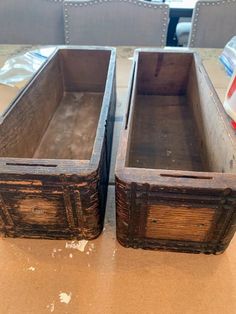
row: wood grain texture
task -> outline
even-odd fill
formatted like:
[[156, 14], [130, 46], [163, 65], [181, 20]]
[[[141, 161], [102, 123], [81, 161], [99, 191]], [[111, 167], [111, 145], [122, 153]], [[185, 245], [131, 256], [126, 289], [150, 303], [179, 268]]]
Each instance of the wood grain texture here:
[[13, 219], [15, 225], [21, 226], [22, 225], [28, 226], [37, 225], [39, 228], [40, 226], [51, 227], [55, 226], [62, 227], [66, 227], [65, 222], [64, 216], [66, 215], [65, 211], [65, 207], [63, 203], [63, 195], [51, 195], [49, 194], [43, 195], [27, 194], [23, 196], [21, 195], [14, 195], [13, 193], [9, 193], [8, 197], [6, 197], [6, 201], [8, 205], [8, 210], [10, 210], [12, 219]]
[[200, 242], [204, 242], [208, 241], [208, 237], [210, 229], [215, 222], [215, 210], [212, 208], [190, 207], [178, 206], [172, 206], [164, 205], [158, 204], [160, 205], [152, 205], [148, 206], [147, 211], [146, 237], [151, 238], [156, 238], [161, 239], [193, 241]]
[[139, 65], [137, 77], [137, 93], [140, 94], [163, 95], [168, 95], [166, 96], [175, 95], [173, 96], [185, 94], [186, 90], [186, 85], [188, 80], [189, 72], [190, 67], [194, 56], [190, 53], [173, 53], [165, 52], [160, 50], [159, 53], [151, 52], [146, 51], [144, 52], [140, 51], [139, 54], [138, 61]]
[[[59, 53], [61, 65], [63, 69], [63, 77], [64, 89], [69, 92], [97, 92], [104, 93], [109, 69], [111, 54], [111, 49], [103, 47], [96, 47], [98, 48], [84, 49], [60, 49]], [[116, 66], [114, 62], [113, 67]]]
[[121, 181], [116, 176], [116, 182], [115, 180], [116, 188], [115, 192], [116, 194], [116, 226], [117, 238], [120, 243], [124, 246], [130, 247], [128, 246], [132, 245], [132, 239], [128, 233], [129, 222], [130, 212], [130, 204], [128, 194], [128, 187], [125, 183]]
[[[11, 185], [6, 188], [0, 183], [1, 193], [3, 202], [0, 205], [0, 211], [1, 217], [4, 222], [5, 235], [12, 237], [24, 237], [56, 239], [64, 238], [71, 239], [91, 239], [96, 237], [100, 234], [103, 224], [101, 217], [104, 211], [104, 203], [99, 202], [101, 197], [97, 187], [99, 179], [98, 172], [83, 178], [77, 178], [77, 183], [72, 181], [76, 178], [51, 178], [48, 176], [41, 177], [42, 186], [30, 186], [18, 185], [16, 180], [15, 185]], [[33, 178], [28, 177], [29, 182], [33, 182]], [[12, 177], [10, 181], [15, 181]]]
[[235, 205], [236, 194], [225, 196], [217, 190], [199, 191], [195, 189], [175, 189], [163, 188], [155, 185], [151, 186], [145, 183], [128, 183], [116, 177], [116, 190], [117, 236], [118, 240], [123, 246], [127, 247], [195, 253], [216, 254], [222, 253], [226, 249], [230, 242], [235, 231], [236, 216]]

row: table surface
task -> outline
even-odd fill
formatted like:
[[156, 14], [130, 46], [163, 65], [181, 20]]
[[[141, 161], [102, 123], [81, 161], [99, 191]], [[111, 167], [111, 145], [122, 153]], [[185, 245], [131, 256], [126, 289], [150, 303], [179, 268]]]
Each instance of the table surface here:
[[[1, 300], [0, 313], [19, 314], [61, 313], [110, 314], [150, 314], [155, 313], [162, 314], [206, 314], [229, 314], [236, 313], [236, 236], [225, 253], [217, 256], [205, 255], [198, 255], [129, 249], [124, 248], [117, 243], [115, 232], [115, 208], [113, 171], [112, 170], [110, 180], [104, 232], [98, 239], [86, 243], [84, 252], [80, 250], [79, 242], [64, 241], [0, 238], [0, 292]], [[117, 105], [112, 163], [113, 169], [116, 153], [120, 127], [125, 105], [127, 86], [132, 60], [133, 48], [125, 47], [117, 49], [117, 76], [118, 98]], [[220, 50], [214, 49], [199, 49], [205, 66], [219, 96], [223, 100], [229, 80], [218, 61]], [[32, 48], [21, 46], [0, 46], [0, 66], [10, 57]]]

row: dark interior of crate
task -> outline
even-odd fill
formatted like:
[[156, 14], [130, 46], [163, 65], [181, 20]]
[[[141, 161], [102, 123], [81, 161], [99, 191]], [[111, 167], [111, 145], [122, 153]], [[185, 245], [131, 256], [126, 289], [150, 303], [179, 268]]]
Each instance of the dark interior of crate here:
[[140, 52], [138, 60], [137, 76], [133, 86], [136, 91], [134, 99], [134, 108], [130, 118], [131, 122], [131, 129], [127, 162], [127, 166], [131, 167], [161, 169], [200, 171], [209, 171], [209, 166], [207, 155], [204, 151], [203, 138], [201, 138], [196, 122], [196, 117], [193, 108], [192, 94], [193, 86], [198, 91], [195, 68], [195, 61], [192, 53], [144, 53]]
[[106, 50], [87, 50], [61, 49], [41, 72], [17, 101], [19, 101], [6, 116], [0, 128], [1, 137], [0, 144], [0, 157], [15, 157], [61, 159], [68, 159], [89, 160], [91, 157], [104, 95], [105, 88], [110, 57], [110, 51]]

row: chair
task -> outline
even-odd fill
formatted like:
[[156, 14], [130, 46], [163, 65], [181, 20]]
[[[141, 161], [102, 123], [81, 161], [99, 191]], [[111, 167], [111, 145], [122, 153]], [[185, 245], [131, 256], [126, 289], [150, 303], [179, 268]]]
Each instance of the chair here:
[[0, 0], [0, 44], [64, 44], [64, 32], [63, 9], [63, 0]]
[[201, 0], [196, 3], [193, 15], [192, 21], [192, 25], [189, 39], [188, 46], [193, 47], [198, 47], [223, 48], [230, 39], [232, 37], [236, 34], [236, 0], [210, 1]]
[[165, 46], [167, 30], [169, 7], [164, 4], [158, 4], [136, 0], [74, 0], [65, 0], [64, 5], [65, 35], [66, 44], [95, 45], [108, 45], [123, 46], [127, 45], [140, 46]]
[[188, 44], [189, 36], [191, 29], [191, 18], [189, 18], [185, 20], [182, 18], [177, 25], [176, 30], [176, 35], [178, 42], [178, 46], [182, 46], [186, 47]]

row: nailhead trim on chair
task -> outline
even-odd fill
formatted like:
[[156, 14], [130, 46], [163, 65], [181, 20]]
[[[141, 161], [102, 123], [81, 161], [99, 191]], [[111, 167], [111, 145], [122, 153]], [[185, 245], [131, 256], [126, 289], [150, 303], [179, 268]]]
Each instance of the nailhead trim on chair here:
[[196, 3], [196, 6], [194, 12], [194, 18], [192, 22], [192, 28], [190, 36], [191, 37], [190, 40], [189, 46], [191, 47], [195, 47], [194, 42], [195, 44], [195, 39], [197, 32], [198, 20], [200, 9], [205, 6], [219, 6], [226, 3], [231, 3], [236, 2], [236, 0], [225, 0], [221, 1], [200, 1]]
[[[65, 34], [65, 38], [66, 44], [70, 45], [70, 36], [69, 21], [69, 17], [68, 6], [73, 7], [85, 7], [90, 5], [90, 6], [104, 3], [121, 2], [125, 2], [130, 3], [133, 5], [137, 5], [141, 7], [141, 6], [146, 8], [157, 9], [161, 9], [162, 13], [162, 21], [163, 21], [162, 25], [163, 25], [161, 37], [161, 46], [165, 46], [165, 42], [168, 23], [168, 10], [169, 6], [164, 4], [159, 4], [149, 3], [149, 4], [139, 0], [85, 0], [87, 1], [82, 1], [78, 3], [67, 1], [64, 2], [64, 14]], [[50, 0], [53, 1], [64, 1], [62, 0]]]
[[60, 3], [64, 2], [64, 0], [45, 0], [49, 2]]

